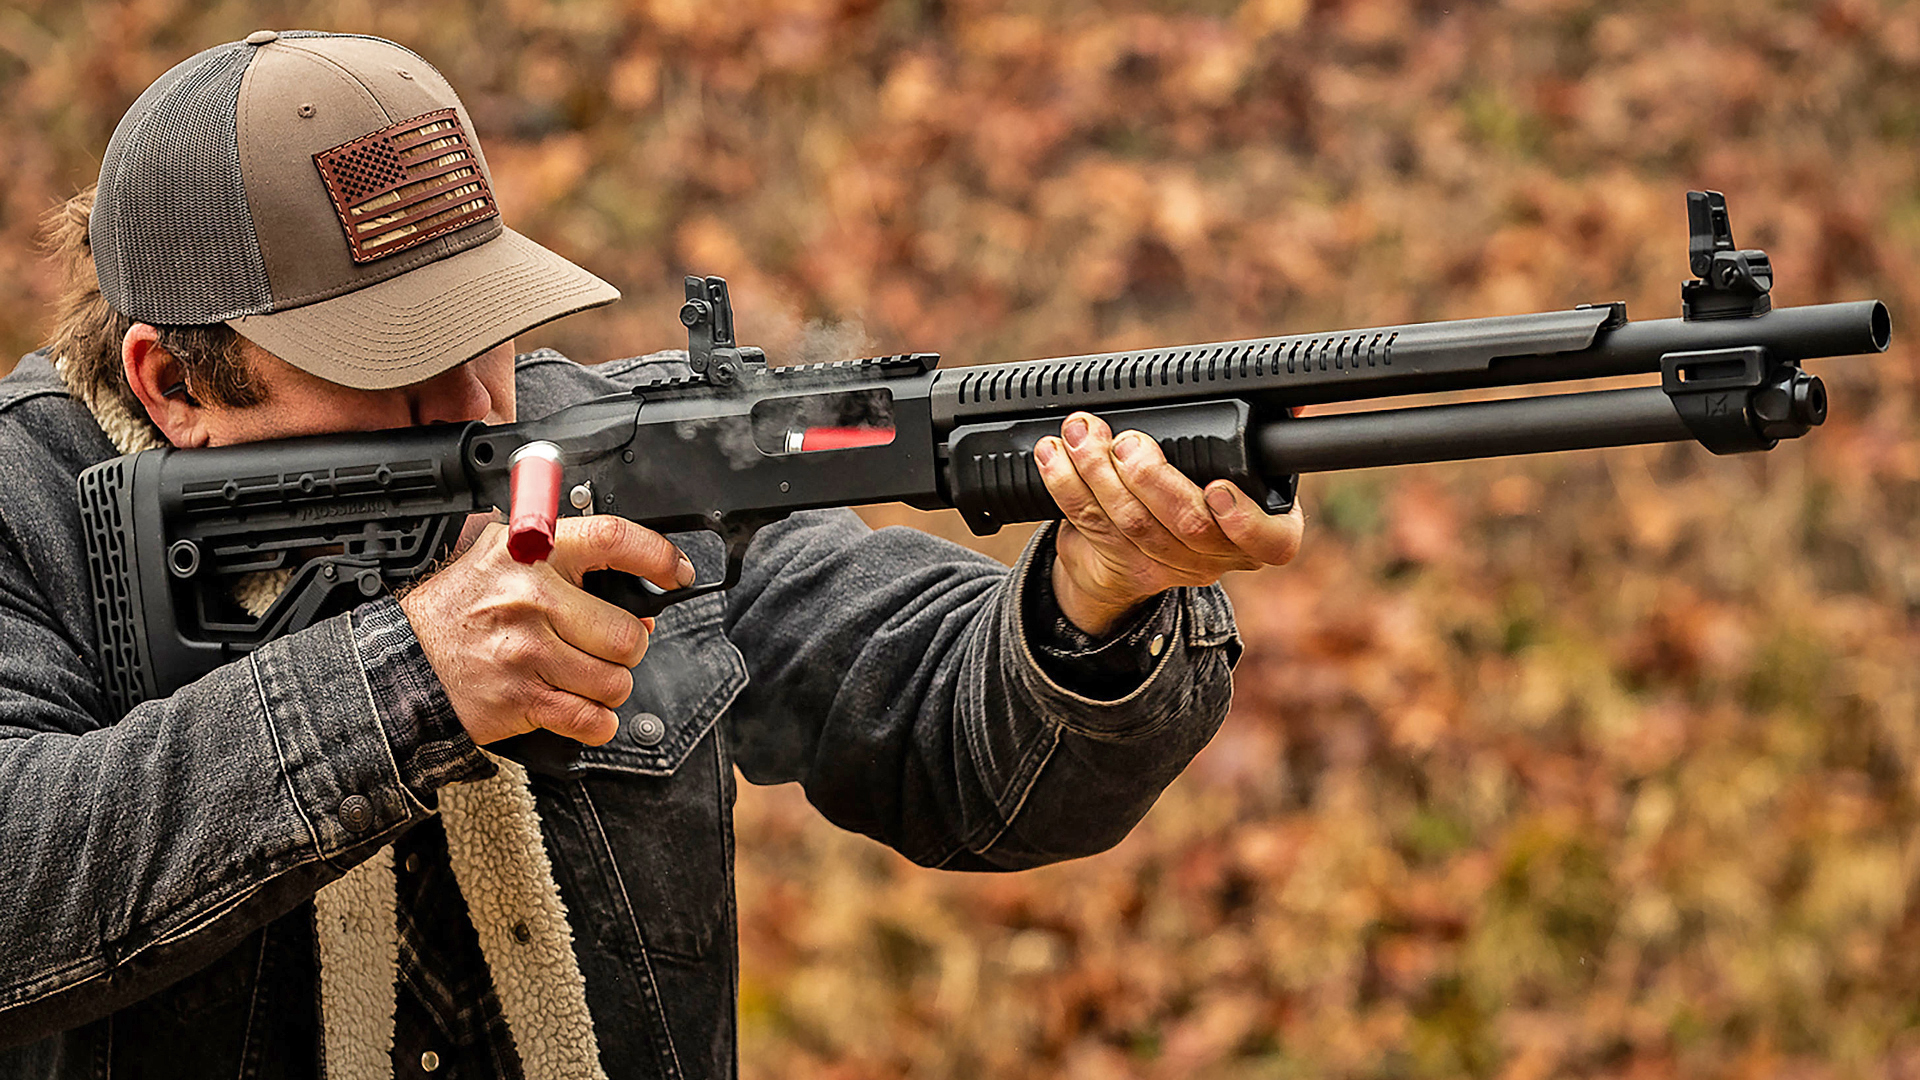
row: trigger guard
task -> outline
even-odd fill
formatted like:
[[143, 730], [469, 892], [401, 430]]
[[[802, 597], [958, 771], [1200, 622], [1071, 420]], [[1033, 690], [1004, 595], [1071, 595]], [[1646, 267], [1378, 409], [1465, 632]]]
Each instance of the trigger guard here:
[[670, 606], [731, 587], [733, 580], [710, 582], [672, 590], [663, 589], [643, 578], [613, 570], [597, 570], [585, 574], [581, 584], [590, 594], [621, 607], [638, 617], [655, 617]]
[[745, 555], [752, 540], [760, 528], [785, 516], [779, 514], [720, 521], [703, 526], [705, 530], [718, 536], [726, 548], [726, 570], [721, 580], [701, 583], [678, 589], [664, 589], [642, 578], [619, 571], [607, 570], [592, 571], [583, 576], [582, 584], [591, 594], [618, 605], [639, 617], [655, 616], [675, 604], [732, 588], [739, 583]]

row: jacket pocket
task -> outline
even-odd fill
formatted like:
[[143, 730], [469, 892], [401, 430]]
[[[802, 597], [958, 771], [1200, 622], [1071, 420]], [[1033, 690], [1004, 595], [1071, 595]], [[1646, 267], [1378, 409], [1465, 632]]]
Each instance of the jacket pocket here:
[[703, 958], [730, 932], [731, 764], [715, 729], [717, 719], [747, 682], [744, 661], [721, 629], [722, 600], [717, 594], [678, 605], [661, 615], [646, 658], [635, 672], [635, 687], [614, 740], [581, 754], [586, 773], [579, 787], [582, 816], [597, 858], [613, 871], [610, 901], [640, 947], [650, 954]]
[[662, 777], [673, 775], [745, 684], [747, 676], [744, 659], [721, 630], [723, 599], [716, 593], [667, 608], [658, 618], [645, 658], [634, 671], [634, 691], [618, 711], [620, 726], [614, 738], [602, 746], [585, 748], [580, 759], [589, 772], [610, 772]]

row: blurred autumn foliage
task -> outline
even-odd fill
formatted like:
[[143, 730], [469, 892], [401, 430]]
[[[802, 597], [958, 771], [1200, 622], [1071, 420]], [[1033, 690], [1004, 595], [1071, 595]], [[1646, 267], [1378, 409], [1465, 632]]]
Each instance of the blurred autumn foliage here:
[[[1231, 581], [1247, 648], [1226, 728], [1131, 838], [1104, 856], [1016, 876], [944, 876], [825, 825], [793, 789], [743, 789], [738, 813], [744, 1070], [751, 1077], [1920, 1077], [1920, 464], [1914, 352], [1899, 341], [1920, 306], [1920, 7], [1890, 3], [1268, 0], [1096, 4], [893, 0], [330, 2], [11, 0], [0, 12], [0, 344], [10, 356], [36, 344], [51, 286], [32, 251], [35, 219], [92, 177], [115, 119], [147, 81], [190, 52], [263, 26], [356, 29], [408, 42], [461, 87], [486, 145], [510, 223], [611, 278], [628, 300], [523, 338], [590, 360], [674, 345], [680, 274], [730, 277], [743, 337], [791, 360], [934, 348], [954, 363], [1540, 309], [1622, 298], [1639, 318], [1676, 315], [1688, 186], [1727, 191], [1739, 241], [1772, 252], [1781, 304], [1881, 297], [1894, 309], [1896, 348], [1885, 357], [1819, 364], [1835, 398], [1827, 427], [1765, 456], [1717, 459], [1690, 445], [1308, 478], [1309, 546], [1296, 564]], [[954, 520], [891, 508], [870, 515], [965, 536]]]

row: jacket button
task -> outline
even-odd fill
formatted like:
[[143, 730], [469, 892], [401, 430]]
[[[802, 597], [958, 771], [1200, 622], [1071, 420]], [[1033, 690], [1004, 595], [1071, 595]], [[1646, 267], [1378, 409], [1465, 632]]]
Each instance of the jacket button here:
[[531, 939], [530, 927], [523, 921], [517, 921], [510, 930], [516, 942], [527, 945]]
[[374, 809], [370, 800], [365, 796], [356, 794], [347, 797], [340, 805], [338, 813], [342, 824], [350, 831], [357, 833], [366, 831], [374, 822]]
[[659, 744], [663, 739], [666, 731], [664, 722], [657, 715], [650, 713], [640, 713], [633, 720], [633, 730], [635, 741], [644, 746], [653, 746]]
[[411, 874], [415, 874], [419, 873], [422, 863], [421, 856], [415, 853], [408, 855], [404, 861], [404, 867], [407, 872]]
[[440, 1065], [440, 1059], [438, 1054], [431, 1050], [421, 1053], [420, 1064], [422, 1071], [430, 1073], [436, 1071]]

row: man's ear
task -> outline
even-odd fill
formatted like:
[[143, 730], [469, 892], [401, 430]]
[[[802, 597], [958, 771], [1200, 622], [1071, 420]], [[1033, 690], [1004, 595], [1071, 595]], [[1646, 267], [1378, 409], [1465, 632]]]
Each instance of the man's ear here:
[[136, 322], [128, 331], [122, 342], [122, 360], [126, 379], [154, 423], [175, 447], [194, 448], [207, 446], [209, 439], [203, 407], [193, 396], [186, 384], [184, 367], [159, 342], [158, 332], [150, 325]]

